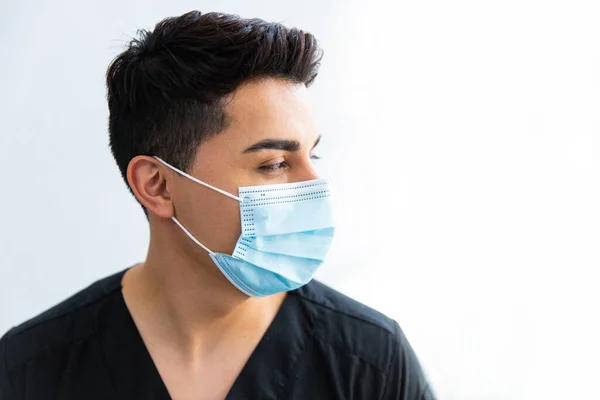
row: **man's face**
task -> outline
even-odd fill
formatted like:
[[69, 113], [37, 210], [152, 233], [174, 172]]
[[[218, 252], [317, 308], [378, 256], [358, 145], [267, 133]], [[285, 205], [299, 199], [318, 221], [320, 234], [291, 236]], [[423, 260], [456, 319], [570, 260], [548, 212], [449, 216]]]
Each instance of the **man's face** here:
[[[314, 149], [320, 137], [309, 104], [307, 90], [304, 85], [273, 79], [268, 79], [246, 84], [236, 90], [224, 107], [228, 122], [226, 129], [200, 145], [190, 175], [237, 196], [239, 186], [248, 186], [287, 183], [316, 179], [317, 175], [313, 165]], [[175, 217], [201, 242], [214, 251], [231, 254], [241, 233], [239, 202], [182, 177], [170, 189], [175, 211]], [[197, 246], [182, 235], [193, 246]]]

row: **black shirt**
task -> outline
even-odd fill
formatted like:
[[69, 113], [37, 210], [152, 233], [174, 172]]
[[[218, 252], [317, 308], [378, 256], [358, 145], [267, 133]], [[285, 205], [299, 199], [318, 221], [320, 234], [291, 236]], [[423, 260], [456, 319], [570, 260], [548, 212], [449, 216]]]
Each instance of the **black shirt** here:
[[[396, 322], [318, 282], [314, 281], [288, 295], [275, 318], [230, 390], [227, 399], [295, 399], [302, 400], [325, 399], [432, 399], [433, 395], [427, 384], [413, 350]], [[0, 400], [25, 399], [86, 399], [171, 399], [124, 302], [121, 289], [123, 271], [99, 281], [51, 309], [11, 330], [0, 341]]]

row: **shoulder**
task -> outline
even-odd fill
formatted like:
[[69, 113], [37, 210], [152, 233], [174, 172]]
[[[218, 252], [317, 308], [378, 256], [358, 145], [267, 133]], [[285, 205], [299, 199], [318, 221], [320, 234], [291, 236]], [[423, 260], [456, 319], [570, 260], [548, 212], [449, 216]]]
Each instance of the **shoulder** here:
[[313, 282], [292, 293], [300, 298], [304, 305], [314, 317], [314, 334], [318, 340], [322, 341], [341, 350], [349, 352], [363, 359], [384, 373], [389, 367], [391, 356], [397, 347], [402, 345], [401, 340], [403, 336], [397, 322], [381, 313], [337, 291], [318, 281]]
[[87, 337], [93, 333], [95, 316], [99, 305], [106, 298], [120, 290], [120, 280], [125, 271], [122, 271], [94, 283], [58, 304], [8, 331], [0, 340], [0, 362], [7, 371], [19, 366], [43, 353], [55, 348], [66, 345], [73, 341]]
[[396, 331], [396, 322], [382, 313], [371, 308], [332, 288], [321, 282], [313, 280], [309, 284], [292, 293], [299, 297], [305, 302], [327, 314], [334, 316], [342, 323], [349, 324], [356, 324], [361, 326], [374, 328], [392, 334]]
[[[367, 364], [369, 368], [377, 370], [382, 378], [380, 390], [369, 388], [372, 393], [381, 393], [380, 399], [435, 399], [422, 370], [418, 359], [398, 323], [385, 315], [317, 281], [313, 281], [299, 290], [293, 292], [303, 303], [313, 321], [313, 335], [323, 348], [328, 347], [330, 350], [329, 354], [335, 353], [338, 360], [343, 360], [347, 363], [357, 363], [351, 360], [360, 360], [360, 364]], [[372, 374], [367, 374], [363, 368], [356, 378], [366, 382]]]

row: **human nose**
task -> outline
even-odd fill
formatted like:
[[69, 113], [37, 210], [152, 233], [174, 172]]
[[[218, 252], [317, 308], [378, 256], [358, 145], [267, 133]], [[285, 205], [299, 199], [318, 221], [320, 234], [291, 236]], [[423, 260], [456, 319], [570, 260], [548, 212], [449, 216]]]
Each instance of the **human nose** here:
[[319, 175], [312, 161], [310, 159], [303, 162], [301, 166], [294, 172], [296, 172], [292, 178], [292, 182], [299, 182], [313, 180], [318, 179]]

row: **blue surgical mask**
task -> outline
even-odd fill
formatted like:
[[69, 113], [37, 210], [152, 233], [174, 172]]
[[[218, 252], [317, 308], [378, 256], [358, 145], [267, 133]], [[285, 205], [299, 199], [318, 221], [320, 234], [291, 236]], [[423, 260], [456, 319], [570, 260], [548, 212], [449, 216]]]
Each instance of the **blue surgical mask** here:
[[193, 181], [239, 202], [241, 222], [241, 234], [232, 255], [214, 252], [199, 241], [174, 217], [172, 219], [191, 240], [208, 252], [216, 265], [229, 281], [242, 292], [250, 296], [261, 297], [296, 289], [310, 282], [317, 270], [323, 262], [332, 242], [334, 230], [329, 182], [323, 179], [292, 183], [243, 187], [239, 187], [239, 197], [204, 182], [172, 166], [156, 156], [155, 158], [171, 169]]

